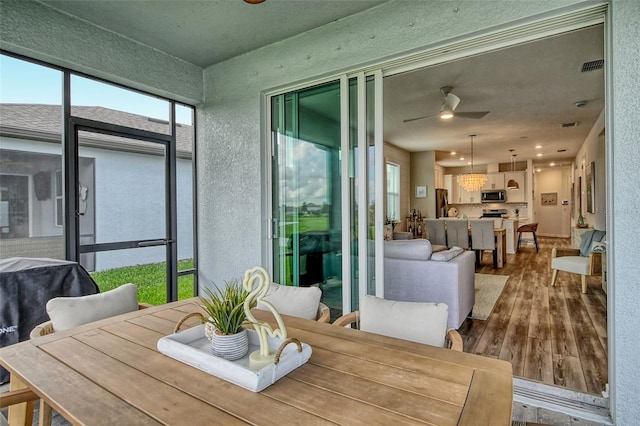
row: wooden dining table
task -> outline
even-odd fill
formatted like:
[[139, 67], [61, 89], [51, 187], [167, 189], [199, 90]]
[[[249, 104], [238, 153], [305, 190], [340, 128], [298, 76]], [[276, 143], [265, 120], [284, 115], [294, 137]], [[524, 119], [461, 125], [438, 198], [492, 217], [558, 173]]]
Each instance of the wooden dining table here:
[[[201, 312], [198, 298], [191, 298], [126, 314], [23, 342], [0, 349], [0, 364], [11, 371], [11, 389], [30, 388], [49, 407], [53, 408], [74, 425], [185, 425], [240, 424], [273, 425], [357, 424], [510, 425], [513, 390], [511, 365], [504, 361], [411, 342], [303, 319], [283, 316], [290, 336], [310, 345], [313, 351], [310, 360], [261, 392], [254, 393], [160, 353], [156, 346], [159, 339], [172, 333], [175, 325], [186, 313]], [[31, 424], [29, 408], [24, 404], [10, 406], [10, 424]], [[255, 311], [256, 318], [271, 322], [270, 312]]]

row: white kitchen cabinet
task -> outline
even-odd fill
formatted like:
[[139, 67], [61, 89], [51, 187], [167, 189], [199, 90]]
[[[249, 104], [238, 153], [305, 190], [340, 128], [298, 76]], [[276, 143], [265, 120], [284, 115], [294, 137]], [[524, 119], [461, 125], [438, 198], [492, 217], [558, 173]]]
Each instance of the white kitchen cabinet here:
[[505, 180], [504, 173], [488, 173], [487, 176], [487, 180], [484, 185], [482, 189], [485, 190], [500, 190], [505, 189]]
[[506, 252], [509, 254], [515, 254], [517, 250], [517, 229], [519, 225], [519, 219], [509, 219], [505, 218], [503, 221], [503, 226], [506, 230]]
[[473, 191], [470, 192], [465, 190], [465, 189], [460, 186], [459, 189], [460, 194], [461, 192], [461, 203], [464, 204], [476, 204], [481, 203], [481, 190]]
[[521, 203], [526, 201], [526, 176], [524, 171], [518, 171], [516, 172], [508, 172], [504, 173], [504, 177], [505, 187], [506, 188], [509, 181], [513, 179], [518, 183], [519, 189], [506, 189], [506, 202], [511, 203]]

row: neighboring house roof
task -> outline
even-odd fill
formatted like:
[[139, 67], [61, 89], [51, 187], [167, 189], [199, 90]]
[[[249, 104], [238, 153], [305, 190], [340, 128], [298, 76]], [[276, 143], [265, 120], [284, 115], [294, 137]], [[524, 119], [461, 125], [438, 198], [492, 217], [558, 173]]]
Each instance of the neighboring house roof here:
[[[18, 104], [2, 103], [0, 107], [0, 135], [28, 139], [32, 139], [56, 143], [60, 143], [62, 130], [62, 109], [60, 105], [31, 104]], [[73, 106], [72, 115], [88, 119], [165, 134], [169, 134], [169, 127], [168, 122], [156, 119], [101, 107], [83, 106]], [[92, 134], [91, 138], [80, 138], [81, 144], [104, 148], [110, 148], [132, 152], [141, 152], [148, 153], [154, 150], [148, 148], [150, 143], [100, 134]], [[181, 158], [191, 158], [193, 150], [193, 126], [181, 124], [177, 124], [176, 128], [177, 156]]]

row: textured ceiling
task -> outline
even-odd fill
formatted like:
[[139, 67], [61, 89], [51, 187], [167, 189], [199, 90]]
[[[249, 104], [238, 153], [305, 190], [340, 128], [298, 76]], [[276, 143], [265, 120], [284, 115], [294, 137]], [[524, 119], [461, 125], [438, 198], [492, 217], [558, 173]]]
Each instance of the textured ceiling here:
[[[384, 82], [384, 140], [410, 151], [435, 150], [438, 163], [447, 167], [466, 166], [469, 159], [469, 135], [475, 133], [474, 164], [509, 163], [512, 148], [518, 161], [533, 159], [537, 167], [547, 166], [551, 160], [568, 165], [575, 156], [604, 107], [604, 70], [580, 73], [581, 63], [604, 58], [603, 27], [598, 26], [386, 78]], [[174, 1], [170, 0], [118, 1], [100, 0], [39, 0], [44, 4], [199, 66], [205, 67], [296, 35], [383, 3], [377, 0], [269, 0], [257, 5], [250, 5], [241, 0]], [[453, 86], [452, 92], [462, 99], [456, 111], [492, 111], [481, 120], [458, 118], [445, 122], [436, 117], [405, 123], [404, 119], [439, 113], [441, 99], [441, 86]], [[578, 127], [562, 128], [561, 123], [578, 122]], [[465, 156], [465, 161], [449, 154], [452, 150]], [[579, 108], [574, 105], [579, 101], [587, 101], [586, 105]]]
[[383, 3], [384, 0], [268, 0], [260, 4], [252, 5], [240, 0], [150, 0], [126, 1], [102, 0], [38, 0], [44, 4], [144, 44], [201, 67], [206, 67], [225, 60], [307, 31]]

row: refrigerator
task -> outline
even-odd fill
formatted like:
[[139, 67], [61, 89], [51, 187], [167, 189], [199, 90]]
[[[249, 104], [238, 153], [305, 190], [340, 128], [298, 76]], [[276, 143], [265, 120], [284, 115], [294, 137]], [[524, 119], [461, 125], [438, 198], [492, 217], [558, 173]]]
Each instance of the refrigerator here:
[[435, 218], [445, 217], [449, 216], [448, 215], [448, 193], [447, 189], [443, 189], [437, 188], [439, 189], [435, 189], [435, 195], [436, 211]]

